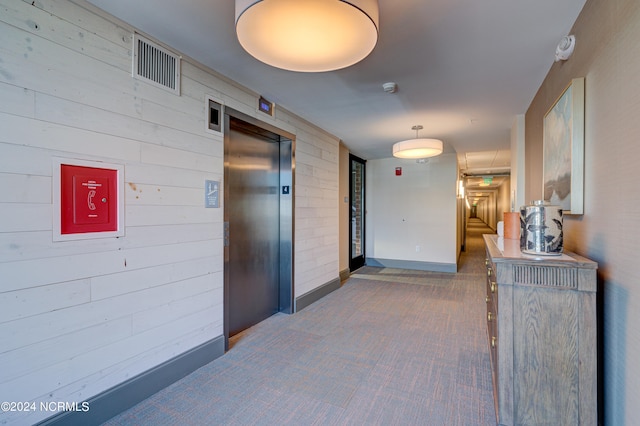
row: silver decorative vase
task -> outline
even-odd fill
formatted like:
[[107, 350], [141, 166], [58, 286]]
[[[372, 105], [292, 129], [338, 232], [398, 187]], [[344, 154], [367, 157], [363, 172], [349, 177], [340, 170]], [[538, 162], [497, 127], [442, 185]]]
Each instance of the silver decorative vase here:
[[521, 235], [520, 246], [522, 253], [537, 255], [560, 255], [563, 251], [563, 212], [560, 206], [546, 204], [541, 200], [536, 200], [530, 205], [520, 207]]

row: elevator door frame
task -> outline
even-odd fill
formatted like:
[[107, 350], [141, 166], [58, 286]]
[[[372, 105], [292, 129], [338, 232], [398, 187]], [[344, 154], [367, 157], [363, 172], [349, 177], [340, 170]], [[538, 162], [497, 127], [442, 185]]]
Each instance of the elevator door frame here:
[[229, 349], [229, 287], [230, 283], [229, 270], [229, 245], [233, 242], [228, 240], [228, 211], [226, 207], [228, 201], [229, 191], [228, 187], [229, 165], [228, 159], [230, 138], [230, 117], [238, 119], [258, 128], [261, 136], [271, 134], [276, 136], [280, 140], [272, 142], [280, 144], [279, 203], [280, 212], [279, 219], [280, 238], [279, 245], [279, 283], [278, 312], [290, 314], [295, 313], [294, 288], [294, 217], [295, 135], [233, 109], [225, 106], [224, 111], [224, 226], [225, 229], [224, 244], [224, 323], [225, 349]]

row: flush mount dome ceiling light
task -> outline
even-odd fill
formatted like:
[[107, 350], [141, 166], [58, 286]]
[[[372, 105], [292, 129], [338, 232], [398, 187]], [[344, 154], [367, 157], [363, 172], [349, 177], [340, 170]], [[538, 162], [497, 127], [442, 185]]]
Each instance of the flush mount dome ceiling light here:
[[378, 42], [378, 0], [235, 0], [236, 33], [241, 46], [255, 58], [269, 65], [283, 69], [301, 72], [322, 72], [345, 68], [358, 62], [368, 56]]
[[425, 138], [418, 138], [418, 132], [424, 127], [420, 125], [412, 126], [412, 130], [416, 130], [416, 138], [395, 143], [393, 146], [393, 156], [397, 158], [410, 159], [415, 159], [426, 158], [440, 155], [443, 151], [443, 145], [442, 140]]

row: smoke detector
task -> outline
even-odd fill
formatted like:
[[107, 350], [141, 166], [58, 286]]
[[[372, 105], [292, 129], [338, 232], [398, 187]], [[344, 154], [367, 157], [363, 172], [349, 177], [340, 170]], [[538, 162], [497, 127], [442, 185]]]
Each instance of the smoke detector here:
[[570, 35], [562, 38], [558, 45], [557, 45], [555, 57], [555, 62], [558, 62], [562, 60], [567, 60], [572, 54], [574, 50], [575, 46], [575, 35]]
[[383, 84], [383, 90], [387, 93], [396, 93], [398, 89], [397, 83], [393, 82], [388, 82]]

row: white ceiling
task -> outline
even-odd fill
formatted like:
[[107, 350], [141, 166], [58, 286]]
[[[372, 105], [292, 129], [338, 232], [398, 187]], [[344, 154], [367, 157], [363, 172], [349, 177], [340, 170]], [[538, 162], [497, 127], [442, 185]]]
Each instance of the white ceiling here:
[[470, 204], [474, 205], [482, 203], [489, 200], [492, 194], [496, 197], [498, 188], [506, 182], [510, 180], [510, 176], [502, 174], [501, 175], [489, 174], [487, 175], [474, 175], [466, 177], [465, 182], [465, 191], [466, 197]]
[[[493, 172], [509, 170], [509, 132], [514, 116], [525, 112], [553, 62], [556, 44], [568, 33], [586, 0], [379, 0], [380, 12], [379, 42], [373, 52], [361, 62], [349, 68], [325, 73], [298, 73], [276, 69], [254, 59], [241, 48], [234, 34], [234, 0], [88, 0], [96, 5], [163, 43], [249, 88], [340, 138], [353, 153], [367, 159], [391, 157], [392, 143], [414, 137], [413, 125], [422, 124], [421, 137], [437, 137], [445, 142], [445, 152], [457, 152], [460, 168], [473, 172]], [[390, 81], [398, 83], [398, 93], [386, 94], [381, 85]]]

